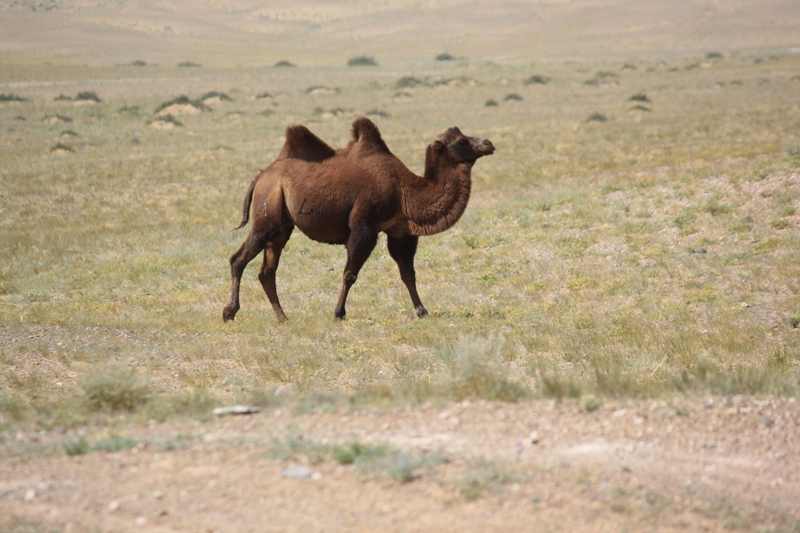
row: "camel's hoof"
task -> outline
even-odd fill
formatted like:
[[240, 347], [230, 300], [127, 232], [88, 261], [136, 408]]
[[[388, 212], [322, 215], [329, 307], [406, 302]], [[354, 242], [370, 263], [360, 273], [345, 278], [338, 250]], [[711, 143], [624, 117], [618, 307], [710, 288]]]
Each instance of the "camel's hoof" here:
[[280, 314], [276, 314], [277, 321], [280, 323], [286, 322], [288, 320], [286, 316], [282, 313]]
[[226, 322], [234, 320], [237, 311], [235, 311], [229, 308], [230, 307], [225, 307], [223, 310], [223, 318], [224, 322]]
[[335, 320], [338, 321], [344, 321], [347, 313], [343, 312], [336, 311], [335, 314]]
[[419, 318], [424, 318], [422, 317], [428, 316], [428, 312], [423, 306], [419, 306], [416, 311]]

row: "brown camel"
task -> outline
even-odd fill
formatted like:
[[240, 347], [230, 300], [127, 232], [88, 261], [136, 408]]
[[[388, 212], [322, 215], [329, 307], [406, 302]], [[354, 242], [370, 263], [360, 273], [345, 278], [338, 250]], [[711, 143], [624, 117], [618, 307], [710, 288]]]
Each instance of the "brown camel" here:
[[374, 123], [366, 118], [359, 118], [352, 125], [353, 139], [345, 149], [334, 150], [304, 126], [290, 126], [286, 132], [286, 141], [276, 161], [254, 178], [244, 199], [242, 221], [236, 229], [243, 227], [252, 215], [253, 223], [245, 242], [230, 258], [232, 281], [231, 300], [222, 312], [224, 321], [233, 320], [239, 308], [239, 290], [241, 277], [246, 265], [264, 250], [264, 261], [258, 277], [279, 321], [286, 319], [276, 291], [276, 273], [281, 253], [295, 226], [312, 239], [324, 243], [345, 245], [348, 253], [341, 291], [335, 311], [335, 318], [344, 319], [347, 295], [375, 246], [379, 232], [386, 232], [389, 253], [396, 262], [418, 316], [428, 315], [416, 290], [414, 260], [419, 236], [436, 234], [447, 229], [457, 222], [465, 210], [471, 192], [471, 168], [479, 157], [492, 154], [495, 149], [490, 140], [465, 136], [455, 127], [447, 130], [427, 147], [424, 176], [413, 174], [387, 147]]

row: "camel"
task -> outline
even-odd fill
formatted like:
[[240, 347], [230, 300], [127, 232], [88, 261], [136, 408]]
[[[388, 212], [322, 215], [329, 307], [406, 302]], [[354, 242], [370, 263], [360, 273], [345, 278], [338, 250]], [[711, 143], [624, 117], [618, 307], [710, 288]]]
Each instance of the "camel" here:
[[388, 251], [398, 266], [401, 279], [407, 288], [418, 318], [428, 314], [417, 293], [414, 260], [419, 236], [433, 235], [454, 226], [465, 210], [471, 193], [471, 170], [477, 159], [493, 153], [495, 148], [488, 139], [465, 136], [457, 127], [449, 128], [426, 148], [424, 175], [420, 176], [409, 170], [388, 148], [375, 124], [367, 118], [359, 118], [352, 124], [352, 139], [345, 148], [336, 151], [301, 124], [287, 127], [285, 143], [277, 159], [254, 178], [244, 198], [240, 230], [252, 218], [251, 229], [243, 244], [230, 258], [232, 285], [230, 301], [223, 311], [223, 321], [233, 320], [240, 308], [239, 291], [242, 273], [249, 262], [264, 250], [264, 260], [258, 277], [279, 322], [287, 320], [276, 291], [276, 272], [282, 252], [295, 226], [312, 240], [324, 243], [344, 245], [348, 251], [342, 286], [334, 314], [336, 319], [344, 320], [346, 299], [361, 269], [373, 250], [380, 232], [387, 233]]

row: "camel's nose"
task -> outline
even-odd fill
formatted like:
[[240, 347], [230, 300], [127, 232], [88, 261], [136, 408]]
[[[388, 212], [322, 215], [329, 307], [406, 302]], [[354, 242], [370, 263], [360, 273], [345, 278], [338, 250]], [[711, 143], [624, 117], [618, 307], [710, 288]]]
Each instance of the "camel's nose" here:
[[485, 155], [489, 155], [491, 154], [496, 150], [492, 143], [489, 139], [483, 139], [478, 145], [478, 150]]

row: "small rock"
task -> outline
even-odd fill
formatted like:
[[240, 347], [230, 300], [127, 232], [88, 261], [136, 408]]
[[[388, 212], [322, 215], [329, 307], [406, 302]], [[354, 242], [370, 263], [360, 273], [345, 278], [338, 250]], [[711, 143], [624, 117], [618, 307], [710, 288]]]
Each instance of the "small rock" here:
[[108, 505], [108, 510], [113, 513], [119, 509], [121, 504], [119, 500], [112, 500]]
[[32, 488], [27, 490], [25, 494], [24, 499], [25, 502], [29, 502], [36, 498], [36, 491]]
[[691, 252], [695, 254], [706, 254], [707, 252], [707, 250], [706, 249], [701, 247], [702, 248], [691, 249]]
[[312, 473], [310, 469], [304, 466], [298, 466], [293, 468], [287, 469], [282, 472], [282, 477], [289, 479], [306, 479], [312, 477]]
[[704, 401], [704, 407], [708, 409], [708, 408], [712, 408], [714, 405], [714, 399], [709, 397], [705, 400]]
[[218, 416], [232, 415], [253, 414], [260, 412], [259, 408], [243, 405], [235, 405], [224, 407], [216, 408], [212, 411], [213, 415]]
[[740, 221], [746, 223], [753, 223], [754, 221], [753, 217], [749, 216], [746, 216], [742, 218], [741, 217]]
[[529, 441], [533, 444], [538, 444], [540, 440], [540, 437], [537, 431], [532, 431], [529, 435]]
[[140, 526], [144, 526], [147, 522], [147, 518], [143, 516], [140, 516], [135, 519], [135, 521], [136, 525]]

